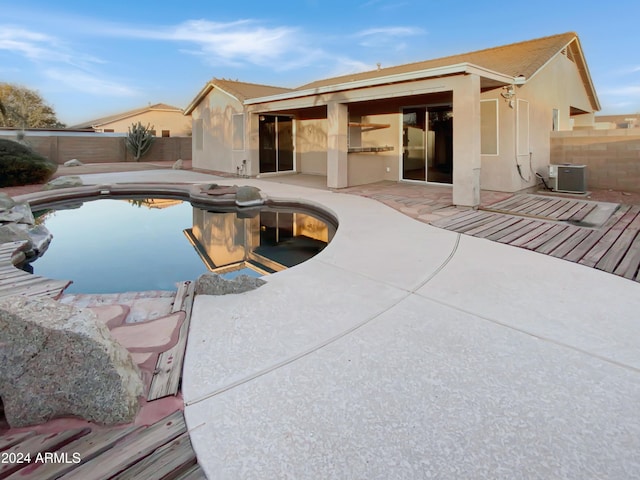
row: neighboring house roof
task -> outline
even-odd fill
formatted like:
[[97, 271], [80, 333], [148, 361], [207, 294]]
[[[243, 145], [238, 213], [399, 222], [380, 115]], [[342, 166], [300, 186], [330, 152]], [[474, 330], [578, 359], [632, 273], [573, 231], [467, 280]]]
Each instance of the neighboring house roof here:
[[183, 113], [183, 109], [162, 103], [157, 103], [159, 104], [150, 105], [137, 109], [92, 120], [70, 127], [72, 129], [95, 128], [137, 115], [154, 111], [159, 111], [178, 112]]
[[293, 89], [252, 83], [243, 82], [225, 79], [212, 78], [185, 109], [185, 115], [189, 115], [200, 102], [212, 89], [216, 88], [230, 95], [241, 102], [252, 98], [256, 98], [285, 93], [294, 91]]

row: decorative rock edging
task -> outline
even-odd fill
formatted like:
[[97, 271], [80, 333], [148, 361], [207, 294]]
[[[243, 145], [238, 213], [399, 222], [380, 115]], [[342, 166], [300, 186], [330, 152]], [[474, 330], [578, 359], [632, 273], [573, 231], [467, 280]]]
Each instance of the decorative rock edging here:
[[50, 244], [52, 237], [51, 233], [42, 225], [36, 225], [34, 217], [29, 204], [26, 202], [17, 202], [6, 194], [0, 193], [0, 244], [9, 243], [19, 241], [27, 241], [27, 246], [22, 250], [27, 259], [36, 258], [44, 253]]

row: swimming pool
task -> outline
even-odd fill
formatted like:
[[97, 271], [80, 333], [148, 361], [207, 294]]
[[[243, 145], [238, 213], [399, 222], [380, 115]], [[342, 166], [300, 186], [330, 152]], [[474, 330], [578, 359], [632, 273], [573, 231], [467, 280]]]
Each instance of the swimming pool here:
[[111, 293], [153, 290], [174, 290], [177, 282], [195, 279], [204, 272], [212, 271], [229, 278], [242, 274], [261, 276], [294, 266], [317, 254], [328, 244], [335, 232], [334, 225], [308, 212], [286, 208], [263, 207], [259, 209], [224, 211], [212, 211], [192, 206], [189, 202], [170, 198], [131, 198], [123, 199], [93, 199], [35, 212], [39, 222], [43, 223], [54, 236], [46, 253], [31, 263], [33, 273], [51, 278], [73, 280], [66, 293]]

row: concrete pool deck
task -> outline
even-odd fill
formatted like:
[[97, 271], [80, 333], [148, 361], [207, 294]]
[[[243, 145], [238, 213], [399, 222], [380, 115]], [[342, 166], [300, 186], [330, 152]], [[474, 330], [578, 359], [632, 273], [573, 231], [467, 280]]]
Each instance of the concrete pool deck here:
[[[267, 277], [267, 284], [255, 291], [222, 297], [198, 296], [195, 300], [183, 379], [186, 420], [198, 461], [210, 478], [475, 478], [631, 478], [640, 477], [640, 284], [596, 270], [528, 251], [440, 229], [412, 219], [374, 200], [352, 195], [250, 179], [224, 179], [191, 172], [144, 172], [146, 181], [201, 182], [256, 185], [271, 197], [302, 199], [327, 207], [341, 222], [334, 239], [324, 251], [302, 265]], [[133, 182], [129, 173], [84, 177], [85, 183]]]

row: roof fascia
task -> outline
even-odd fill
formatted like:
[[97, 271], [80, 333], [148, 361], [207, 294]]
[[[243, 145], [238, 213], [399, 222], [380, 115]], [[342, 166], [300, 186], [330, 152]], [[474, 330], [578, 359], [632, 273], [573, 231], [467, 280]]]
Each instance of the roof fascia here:
[[200, 103], [214, 88], [229, 96], [242, 104], [241, 100], [218, 85], [213, 81], [209, 81], [205, 86], [185, 109], [183, 113], [185, 116], [191, 114], [192, 112]]
[[508, 84], [517, 83], [525, 83], [523, 78], [516, 79], [513, 77], [495, 72], [466, 62], [447, 66], [402, 73], [343, 83], [267, 96], [248, 99], [244, 101], [244, 105], [251, 105], [275, 101], [292, 99], [361, 88], [377, 86], [392, 83], [398, 83], [434, 77], [473, 73], [485, 77]]

